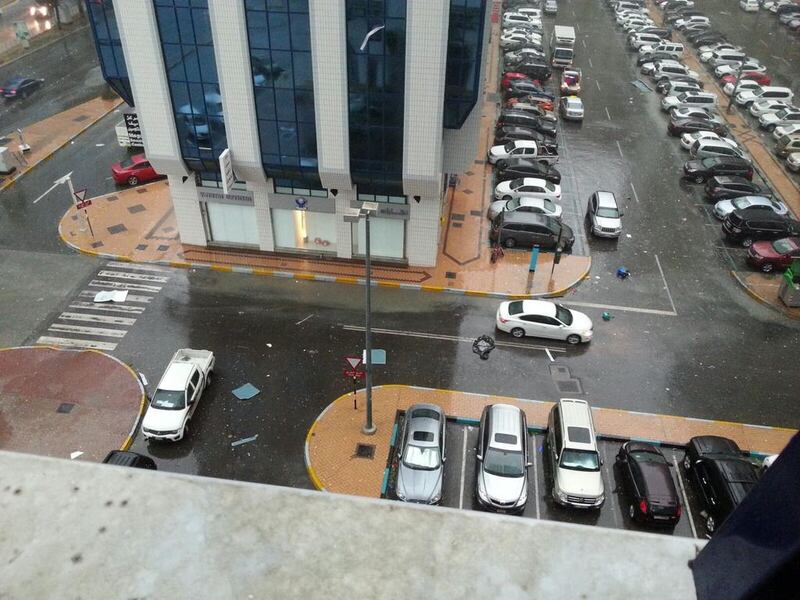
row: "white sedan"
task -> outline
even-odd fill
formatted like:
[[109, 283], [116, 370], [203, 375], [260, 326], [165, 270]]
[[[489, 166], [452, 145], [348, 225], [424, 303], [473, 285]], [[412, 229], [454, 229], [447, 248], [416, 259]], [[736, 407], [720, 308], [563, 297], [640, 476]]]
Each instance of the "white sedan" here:
[[766, 100], [760, 100], [752, 103], [749, 109], [750, 114], [755, 117], [760, 117], [767, 113], [776, 112], [780, 110], [792, 106], [785, 101], [768, 99]]
[[736, 141], [731, 138], [723, 137], [711, 131], [699, 131], [695, 132], [687, 133], [682, 134], [680, 141], [682, 148], [689, 151], [697, 140], [704, 139], [710, 139], [723, 141], [734, 148], [740, 149], [740, 148]]
[[545, 198], [554, 201], [559, 201], [561, 198], [561, 186], [540, 178], [527, 177], [501, 182], [496, 186], [494, 195], [495, 199], [505, 201], [524, 196]]
[[726, 64], [717, 66], [714, 70], [714, 72], [717, 78], [721, 78], [728, 74], [735, 75], [741, 70], [748, 72], [753, 72], [766, 73], [766, 66], [756, 62], [747, 61], [743, 63]]
[[791, 124], [789, 125], [784, 125], [776, 127], [773, 133], [773, 137], [777, 140], [785, 136], [789, 136], [797, 134], [800, 134], [800, 124]]
[[536, 141], [518, 140], [502, 145], [492, 146], [488, 152], [488, 159], [490, 164], [494, 164], [503, 159], [507, 159], [513, 157], [535, 157], [538, 153], [538, 147]]
[[786, 162], [787, 168], [794, 172], [800, 172], [800, 152], [793, 152], [786, 158]]
[[591, 319], [585, 314], [552, 302], [540, 300], [517, 300], [501, 302], [496, 314], [496, 326], [499, 330], [509, 333], [518, 338], [529, 336], [564, 340], [571, 344], [591, 341], [593, 334], [593, 325]]
[[490, 204], [487, 215], [490, 220], [494, 220], [501, 212], [508, 212], [515, 211], [542, 214], [560, 220], [562, 215], [562, 207], [549, 199], [523, 196], [508, 201], [504, 200], [495, 201]]
[[723, 91], [726, 95], [731, 96], [745, 90], [755, 90], [761, 87], [756, 81], [750, 80], [741, 80], [734, 90], [735, 82], [731, 82], [724, 84]]
[[783, 203], [764, 196], [743, 196], [735, 198], [720, 201], [715, 204], [713, 211], [714, 216], [722, 221], [731, 213], [735, 210], [752, 209], [757, 209], [771, 212], [783, 216], [788, 215], [788, 208]]

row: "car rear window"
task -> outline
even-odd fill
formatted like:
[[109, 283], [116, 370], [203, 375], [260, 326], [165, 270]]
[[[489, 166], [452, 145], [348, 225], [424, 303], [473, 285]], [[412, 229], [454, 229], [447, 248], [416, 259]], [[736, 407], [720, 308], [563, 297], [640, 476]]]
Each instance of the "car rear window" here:
[[124, 168], [130, 168], [134, 164], [132, 160], [133, 159], [128, 158], [120, 162], [120, 166]]
[[508, 311], [510, 315], [515, 315], [523, 313], [523, 301], [514, 301], [509, 303], [508, 307]]
[[497, 443], [512, 445], [516, 445], [518, 442], [518, 436], [511, 434], [500, 433], [496, 433], [493, 440]]

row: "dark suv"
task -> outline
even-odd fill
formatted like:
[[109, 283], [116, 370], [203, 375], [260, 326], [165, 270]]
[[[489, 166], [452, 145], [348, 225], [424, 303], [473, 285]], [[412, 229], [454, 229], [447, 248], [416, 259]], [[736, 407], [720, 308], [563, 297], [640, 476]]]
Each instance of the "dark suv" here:
[[705, 187], [705, 195], [709, 201], [718, 201], [747, 195], [772, 196], [771, 191], [742, 177], [734, 176], [717, 176], [709, 179]]
[[520, 246], [530, 247], [537, 246], [547, 249], [554, 249], [560, 245], [565, 250], [570, 250], [575, 240], [574, 232], [566, 225], [552, 217], [536, 213], [517, 211], [504, 211], [493, 220], [490, 232], [490, 239], [495, 243], [501, 244], [509, 248]]
[[769, 211], [761, 210], [746, 209], [742, 210], [736, 210], [726, 217], [721, 228], [729, 240], [740, 243], [745, 247], [750, 247], [755, 240], [771, 240], [800, 235], [800, 222], [781, 215], [773, 214]]
[[752, 463], [745, 459], [742, 452], [733, 440], [716, 436], [699, 436], [689, 440], [684, 459], [684, 467], [695, 488], [700, 501], [705, 510], [706, 527], [709, 533], [713, 533], [735, 509], [758, 482], [758, 468]]
[[522, 158], [511, 158], [506, 161], [506, 165], [502, 168], [498, 168], [496, 172], [496, 183], [503, 181], [511, 180], [523, 177], [529, 177], [540, 178], [558, 185], [561, 181], [561, 175], [559, 171], [552, 166], [538, 162], [532, 159]]
[[103, 463], [129, 467], [139, 468], [153, 470], [157, 470], [156, 464], [151, 457], [128, 451], [120, 451], [116, 450], [110, 452], [103, 461]]
[[684, 176], [688, 179], [690, 179], [697, 183], [705, 183], [709, 178], [721, 175], [731, 175], [743, 177], [748, 180], [752, 180], [753, 174], [753, 169], [750, 163], [744, 159], [737, 157], [709, 157], [704, 159], [687, 161], [684, 166]]
[[550, 137], [556, 137], [556, 124], [550, 121], [543, 120], [536, 116], [519, 110], [509, 110], [507, 109], [502, 111], [499, 117], [497, 126], [498, 128], [511, 125], [531, 128]]

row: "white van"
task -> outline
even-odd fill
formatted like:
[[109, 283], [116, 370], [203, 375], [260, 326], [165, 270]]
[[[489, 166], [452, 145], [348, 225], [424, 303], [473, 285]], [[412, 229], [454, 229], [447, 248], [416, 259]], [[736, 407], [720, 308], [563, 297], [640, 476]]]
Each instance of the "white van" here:
[[740, 0], [739, 4], [741, 9], [747, 12], [757, 12], [759, 9], [759, 5], [758, 0]]
[[698, 107], [712, 110], [716, 109], [718, 101], [716, 94], [705, 92], [685, 92], [680, 94], [666, 96], [662, 101], [662, 110], [668, 111], [674, 108], [679, 108], [688, 107], [693, 108]]
[[755, 101], [766, 100], [781, 100], [790, 103], [793, 97], [793, 92], [788, 87], [770, 86], [763, 86], [757, 89], [740, 91], [736, 94], [735, 99], [736, 103], [741, 106], [750, 107]]
[[713, 67], [718, 67], [724, 65], [736, 64], [744, 62], [749, 57], [744, 53], [731, 50], [722, 50], [724, 51], [715, 52], [709, 57], [708, 64]]
[[670, 42], [663, 41], [654, 45], [647, 45], [639, 48], [639, 54], [642, 55], [650, 53], [662, 53], [670, 55], [677, 59], [684, 53], [684, 47], [682, 43]]

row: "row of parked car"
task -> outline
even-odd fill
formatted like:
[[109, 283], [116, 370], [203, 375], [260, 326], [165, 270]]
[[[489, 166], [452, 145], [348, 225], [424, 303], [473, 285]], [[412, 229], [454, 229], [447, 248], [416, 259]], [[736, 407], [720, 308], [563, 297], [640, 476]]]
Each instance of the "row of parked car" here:
[[740, 7], [747, 12], [756, 12], [760, 8], [774, 14], [780, 23], [795, 33], [800, 33], [800, 5], [794, 0], [740, 0]]
[[[550, 496], [557, 505], [578, 509], [599, 509], [605, 501], [606, 489], [591, 408], [585, 400], [562, 398], [550, 410], [542, 454], [551, 480]], [[524, 511], [529, 495], [528, 470], [533, 464], [529, 449], [529, 432], [525, 412], [515, 405], [493, 404], [485, 407], [481, 417], [476, 450], [475, 497], [480, 508], [501, 513], [520, 513]], [[715, 532], [758, 482], [762, 467], [749, 459], [733, 440], [716, 436], [699, 436], [691, 439], [684, 450], [683, 469], [697, 496], [708, 533]], [[401, 501], [430, 504], [441, 503], [446, 459], [446, 417], [440, 406], [432, 404], [415, 404], [406, 411], [396, 449], [395, 497]], [[673, 466], [656, 445], [642, 441], [628, 441], [621, 445], [616, 455], [616, 483], [610, 487], [622, 491], [630, 519], [656, 526], [674, 526], [681, 518], [683, 507], [671, 470]]]

